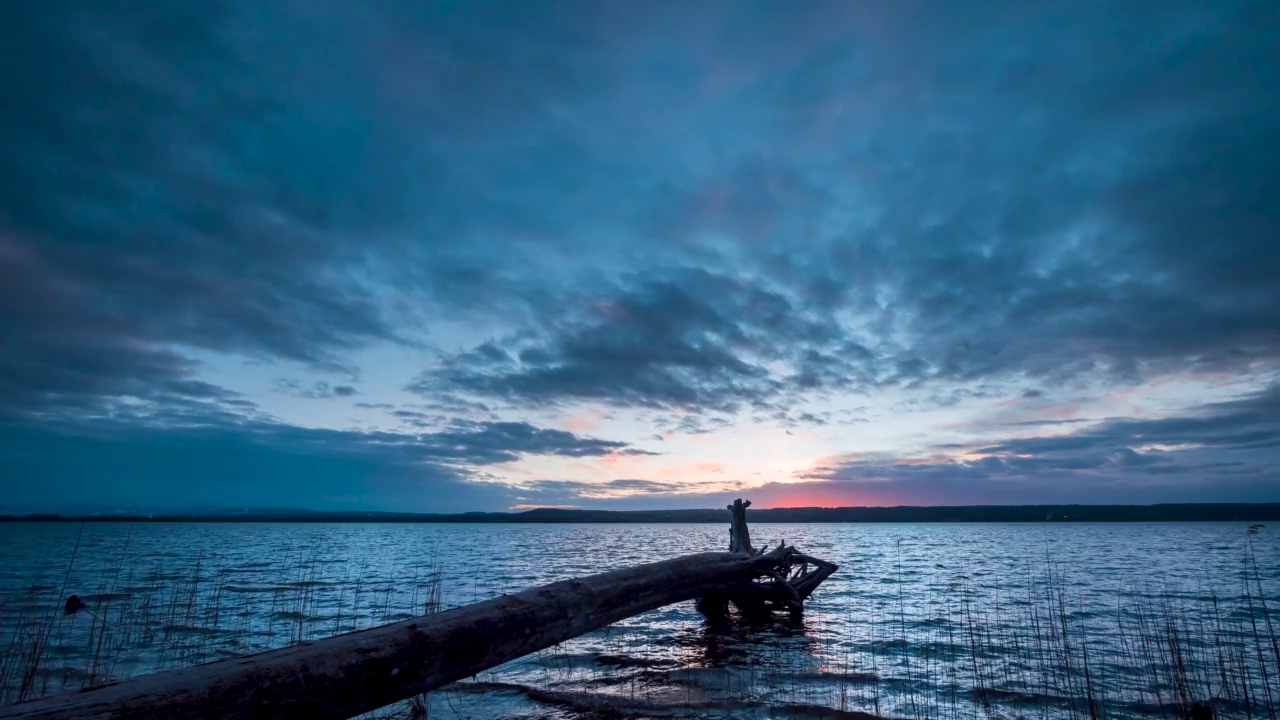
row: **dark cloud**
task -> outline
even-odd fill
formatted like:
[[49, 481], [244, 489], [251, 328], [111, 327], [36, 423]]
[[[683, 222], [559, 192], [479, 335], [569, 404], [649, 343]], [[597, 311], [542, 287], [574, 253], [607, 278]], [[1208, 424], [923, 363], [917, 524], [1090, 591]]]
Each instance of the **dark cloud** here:
[[[1111, 419], [1065, 434], [1019, 437], [980, 447], [939, 446], [937, 456], [906, 460], [895, 458], [859, 458], [842, 461], [804, 475], [805, 479], [831, 482], [856, 498], [859, 491], [898, 493], [903, 499], [936, 498], [932, 503], [1011, 503], [1053, 497], [1074, 502], [1098, 502], [1100, 492], [1111, 501], [1139, 502], [1154, 497], [1185, 500], [1275, 500], [1280, 494], [1280, 385], [1241, 400], [1206, 405], [1192, 412], [1161, 419]], [[953, 459], [954, 450], [966, 450], [980, 459]]]
[[[922, 17], [898, 9], [850, 19], [851, 45], [800, 20], [769, 27], [746, 57], [720, 45], [708, 51], [743, 77], [742, 94], [724, 101], [748, 118], [776, 107], [784, 122], [748, 136], [744, 159], [646, 197], [647, 240], [691, 265], [687, 273], [652, 268], [597, 295], [547, 299], [540, 330], [508, 350], [487, 342], [442, 372], [445, 386], [529, 404], [584, 399], [630, 405], [729, 410], [758, 399], [793, 406], [832, 390], [914, 389], [998, 378], [1030, 378], [1047, 386], [1103, 377], [1122, 383], [1179, 370], [1248, 372], [1258, 361], [1274, 366], [1280, 353], [1280, 255], [1273, 242], [1280, 229], [1280, 141], [1272, 115], [1280, 96], [1280, 53], [1261, 28], [1277, 28], [1277, 11], [1260, 2], [1213, 8], [1173, 2], [1156, 10], [1086, 8], [1017, 10], [993, 2], [960, 18], [934, 7]], [[561, 310], [585, 305], [618, 312], [585, 317]], [[950, 390], [934, 397], [943, 404], [964, 399]], [[840, 49], [859, 46], [858, 60]]]
[[[1280, 348], [1280, 292], [1270, 279], [1280, 267], [1274, 241], [1278, 224], [1280, 148], [1270, 110], [1280, 98], [1277, 48], [1255, 30], [1276, 25], [1277, 13], [1256, 3], [1209, 10], [1174, 3], [1151, 13], [1121, 11], [1105, 18], [1088, 11], [995, 14], [983, 33], [1006, 40], [987, 44], [956, 32], [918, 59], [902, 93], [865, 118], [850, 116], [845, 131], [868, 141], [845, 157], [858, 173], [856, 198], [881, 212], [798, 253], [782, 242], [760, 254], [760, 271], [785, 278], [813, 303], [874, 310], [885, 332], [870, 346], [879, 356], [877, 378], [904, 383], [968, 382], [999, 375], [1029, 376], [1056, 383], [1084, 375], [1131, 379], [1176, 369], [1244, 370], [1260, 358], [1273, 363]], [[835, 362], [837, 377], [846, 365], [863, 371], [866, 362]]]
[[57, 2], [21, 8], [4, 26], [2, 42], [14, 52], [0, 92], [23, 101], [7, 105], [0, 122], [0, 142], [12, 150], [0, 180], [0, 268], [7, 282], [0, 283], [0, 309], [13, 342], [0, 360], [0, 374], [23, 390], [4, 394], [6, 407], [89, 401], [96, 396], [151, 396], [170, 383], [192, 378], [195, 365], [178, 346], [279, 357], [325, 367], [339, 365], [338, 351], [396, 335], [368, 290], [355, 281], [327, 232], [333, 220], [323, 200], [338, 200], [336, 184], [328, 198], [311, 194], [356, 168], [340, 166], [342, 154], [326, 152], [325, 177], [314, 177], [298, 163], [328, 144], [282, 126], [281, 98], [248, 74], [226, 31], [233, 14], [228, 5], [123, 12], [98, 3]]
[[522, 422], [469, 422], [461, 421], [449, 430], [430, 435], [431, 440], [443, 451], [448, 447], [459, 453], [460, 458], [475, 464], [506, 462], [517, 459], [519, 454], [558, 455], [568, 457], [597, 457], [611, 454], [628, 455], [651, 455], [652, 453], [632, 447], [627, 443], [586, 438], [567, 431], [541, 428]]
[[[817, 427], [831, 423], [834, 413], [823, 411], [817, 413], [809, 412], [789, 412], [785, 410], [776, 410], [767, 415], [756, 415], [751, 419], [756, 423], [770, 423], [778, 427], [783, 428]], [[846, 423], [854, 421], [845, 420]]]
[[[8, 335], [0, 375], [13, 384], [0, 399], [11, 408], [133, 394], [194, 375], [189, 349], [299, 362], [313, 368], [350, 370], [345, 353], [378, 342], [408, 342], [422, 331], [419, 301], [446, 296], [456, 309], [469, 298], [491, 298], [492, 251], [514, 261], [518, 252], [475, 241], [487, 231], [467, 218], [490, 218], [490, 230], [536, 232], [531, 210], [545, 200], [513, 192], [507, 208], [496, 207], [487, 189], [447, 171], [446, 155], [474, 153], [465, 173], [478, 166], [493, 133], [546, 116], [545, 93], [578, 93], [578, 66], [548, 53], [572, 31], [572, 19], [540, 16], [541, 32], [527, 35], [477, 9], [455, 13], [386, 6], [385, 14], [337, 5], [260, 8], [237, 2], [141, 10], [61, 0], [14, 9], [0, 31], [0, 42], [13, 53], [0, 93], [23, 101], [8, 104], [0, 120], [0, 144], [9, 149], [0, 182], [0, 307]], [[334, 65], [309, 62], [319, 47], [345, 60]], [[526, 53], [547, 54], [546, 62], [515, 62]], [[558, 154], [546, 134], [538, 133], [538, 146]], [[530, 147], [520, 135], [508, 134], [514, 150]]]
[[[454, 357], [447, 385], [481, 395], [534, 403], [600, 398], [627, 405], [726, 409], [786, 391], [895, 387], [1021, 373], [1058, 381], [1086, 372], [1133, 376], [1174, 366], [1227, 367], [1277, 353], [1277, 183], [1280, 149], [1270, 111], [1277, 100], [1276, 12], [1266, 3], [1029, 11], [991, 2], [962, 13], [822, 5], [766, 20], [763, 6], [708, 4], [692, 14], [663, 6], [641, 16], [588, 3], [537, 15], [512, 7], [409, 14], [406, 8], [284, 7], [252, 14], [235, 2], [193, 14], [181, 8], [124, 14], [98, 4], [65, 2], [28, 7], [6, 38], [17, 59], [5, 94], [27, 98], [0, 125], [15, 158], [3, 180], [4, 262], [36, 288], [4, 293], [4, 311], [24, 340], [5, 375], [78, 362], [90, 326], [115, 364], [99, 371], [106, 386], [129, 374], [188, 376], [173, 345], [285, 358], [324, 367], [341, 365], [344, 350], [415, 334], [410, 306], [380, 299], [389, 285], [465, 313], [485, 306], [532, 325], [515, 348], [487, 342]], [[337, 44], [345, 62], [328, 68], [298, 63], [310, 48]], [[742, 24], [760, 30], [749, 52], [724, 40], [722, 29]], [[614, 244], [569, 229], [630, 223]], [[26, 392], [49, 395], [78, 390], [36, 373]], [[34, 319], [23, 307], [33, 291], [61, 312]], [[659, 107], [688, 114], [683, 136], [660, 120]], [[700, 164], [714, 132], [728, 161]], [[670, 160], [628, 149], [670, 142]], [[640, 266], [625, 282], [594, 266]], [[670, 48], [670, 73], [654, 73], [660, 46]], [[582, 303], [615, 310], [619, 317], [588, 317]], [[629, 45], [608, 44], [623, 27], [635, 35]], [[674, 272], [652, 262], [654, 255], [686, 266]]]
[[450, 421], [449, 417], [444, 415], [416, 410], [400, 408], [390, 411], [389, 414], [401, 421], [405, 425], [418, 428], [434, 428], [444, 426]]
[[1010, 440], [985, 448], [984, 452], [1007, 453], [1022, 455], [1040, 455], [1077, 451], [1113, 451], [1123, 446], [1136, 445], [1182, 446], [1189, 445], [1235, 450], [1280, 448], [1280, 386], [1273, 386], [1265, 392], [1243, 399], [1209, 405], [1192, 414], [1161, 419], [1115, 419], [1067, 435]]
[[[1122, 386], [1169, 374], [1221, 373], [1259, 383], [1280, 365], [1280, 125], [1280, 12], [1274, 2], [1044, 5], [815, 2], [784, 10], [765, 2], [614, 4], [569, 2], [541, 9], [517, 3], [459, 5], [219, 2], [142, 9], [58, 0], [17, 5], [0, 29], [10, 60], [0, 82], [6, 104], [0, 123], [0, 419], [24, 422], [224, 412], [226, 424], [263, 422], [254, 400], [214, 384], [245, 362], [294, 379], [282, 391], [326, 401], [350, 397], [372, 347], [420, 353], [426, 372], [405, 381], [422, 402], [382, 408], [405, 427], [474, 436], [482, 430], [449, 428], [460, 416], [514, 447], [584, 446], [505, 419], [522, 411], [587, 403], [685, 413], [670, 430], [704, 434], [742, 417], [790, 428], [857, 422], [819, 405], [836, 397], [878, 396], [906, 412], [1020, 393], [1068, 394], [1082, 384]], [[1087, 433], [1072, 437], [1096, 447], [1025, 446], [1042, 473], [1168, 474], [1170, 464]], [[1188, 417], [1183, 437], [1220, 453], [1264, 452], [1267, 430], [1222, 435], [1209, 420]], [[1108, 423], [1107, 433], [1142, 433], [1141, 419]]]
[[654, 419], [652, 423], [655, 427], [671, 432], [693, 435], [700, 435], [711, 434], [732, 427], [734, 423], [729, 418], [716, 416], [695, 414], [688, 414], [679, 416], [661, 415]]
[[769, 370], [767, 364], [797, 361], [814, 347], [826, 347], [841, 341], [838, 328], [826, 319], [814, 316], [785, 296], [745, 279], [694, 268], [683, 268], [635, 279], [613, 293], [581, 304], [588, 310], [579, 316], [561, 317], [537, 336], [510, 339], [514, 352], [498, 351], [492, 341], [446, 361], [442, 369], [428, 373], [409, 386], [408, 390], [429, 395], [448, 388], [521, 403], [554, 404], [578, 400], [605, 401], [639, 407], [731, 411], [785, 392], [792, 386]]
[[298, 380], [290, 379], [279, 379], [274, 383], [276, 391], [297, 397], [312, 399], [347, 398], [359, 394], [355, 387], [348, 385], [332, 385], [326, 381], [316, 381], [307, 386]]
[[297, 427], [264, 418], [254, 419], [208, 407], [131, 417], [123, 414], [81, 422], [3, 424], [0, 428], [0, 459], [16, 478], [41, 478], [41, 482], [8, 484], [2, 506], [8, 510], [45, 510], [71, 507], [149, 510], [239, 506], [397, 509], [456, 512], [483, 507], [507, 507], [515, 497], [508, 487], [483, 481], [482, 468], [532, 455], [556, 455], [575, 458], [644, 453], [627, 445], [519, 423], [464, 422], [439, 432], [415, 434], [331, 430]]

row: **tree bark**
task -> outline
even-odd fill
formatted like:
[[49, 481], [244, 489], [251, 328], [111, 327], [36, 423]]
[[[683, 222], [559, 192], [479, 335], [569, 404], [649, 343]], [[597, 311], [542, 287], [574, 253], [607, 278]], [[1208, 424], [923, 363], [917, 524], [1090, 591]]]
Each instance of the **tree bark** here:
[[731, 513], [730, 540], [729, 552], [750, 555], [758, 554], [752, 545], [746, 519], [746, 509], [751, 506], [751, 501], [738, 499], [732, 504], [727, 506]]
[[765, 547], [757, 549], [752, 545], [746, 519], [746, 511], [752, 502], [739, 499], [727, 507], [731, 513], [730, 553], [758, 557], [768, 561], [769, 570], [760, 572], [765, 582], [756, 581], [740, 586], [731, 592], [703, 598], [699, 606], [704, 613], [710, 615], [723, 614], [729, 601], [746, 614], [760, 614], [783, 608], [797, 613], [802, 610], [803, 603], [819, 585], [838, 569], [838, 565], [802, 554], [782, 541], [775, 550], [765, 555]]

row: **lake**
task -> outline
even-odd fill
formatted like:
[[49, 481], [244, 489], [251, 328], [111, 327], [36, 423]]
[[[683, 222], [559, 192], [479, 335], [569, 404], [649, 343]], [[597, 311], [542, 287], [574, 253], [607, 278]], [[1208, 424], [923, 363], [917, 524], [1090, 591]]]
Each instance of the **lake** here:
[[[1220, 716], [1268, 717], [1280, 702], [1280, 528], [1235, 523], [1045, 524], [755, 524], [751, 530], [757, 545], [785, 542], [842, 566], [808, 602], [802, 618], [712, 626], [688, 603], [646, 613], [430, 694], [432, 718], [628, 717], [839, 718], [858, 710], [896, 717], [1139, 717], [1169, 714], [1183, 701], [1212, 703]], [[553, 581], [728, 546], [727, 523], [686, 525], [13, 523], [0, 524], [0, 701], [6, 702], [126, 676], [272, 648], [420, 615]], [[71, 593], [85, 600], [86, 609], [67, 616], [60, 609]], [[413, 714], [406, 706], [383, 714]]]

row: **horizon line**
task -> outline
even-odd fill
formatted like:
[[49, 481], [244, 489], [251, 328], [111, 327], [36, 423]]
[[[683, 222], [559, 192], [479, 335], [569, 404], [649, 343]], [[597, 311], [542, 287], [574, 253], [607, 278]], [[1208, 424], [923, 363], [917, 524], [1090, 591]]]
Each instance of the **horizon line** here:
[[[815, 506], [756, 508], [753, 514], [759, 522], [968, 522], [1127, 521], [1237, 521], [1280, 520], [1280, 502], [1244, 502], [1236, 503], [1074, 504], [914, 506]], [[333, 522], [356, 521], [453, 522], [481, 521], [488, 522], [719, 522], [726, 509], [708, 508], [626, 509], [603, 509], [563, 507], [547, 507], [518, 510], [445, 512], [366, 510], [315, 510], [300, 508], [195, 509], [158, 512], [119, 511], [79, 512], [0, 512], [0, 522], [48, 521], [77, 522], [183, 521], [192, 522], [247, 521], [270, 522]]]

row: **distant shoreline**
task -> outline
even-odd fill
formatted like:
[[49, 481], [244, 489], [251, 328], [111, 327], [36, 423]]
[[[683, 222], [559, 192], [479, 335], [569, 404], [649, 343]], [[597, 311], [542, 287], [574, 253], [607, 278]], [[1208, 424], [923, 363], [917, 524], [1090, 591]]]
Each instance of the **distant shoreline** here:
[[[966, 506], [922, 506], [752, 509], [751, 523], [955, 523], [1000, 522], [1034, 523], [1053, 522], [1247, 522], [1280, 521], [1280, 503], [1231, 504], [1080, 505]], [[725, 523], [724, 509], [625, 511], [558, 509], [551, 508], [514, 512], [478, 512], [451, 514], [296, 510], [291, 509], [141, 514], [0, 514], [0, 522], [150, 522], [435, 523], [539, 524], [554, 523]]]

